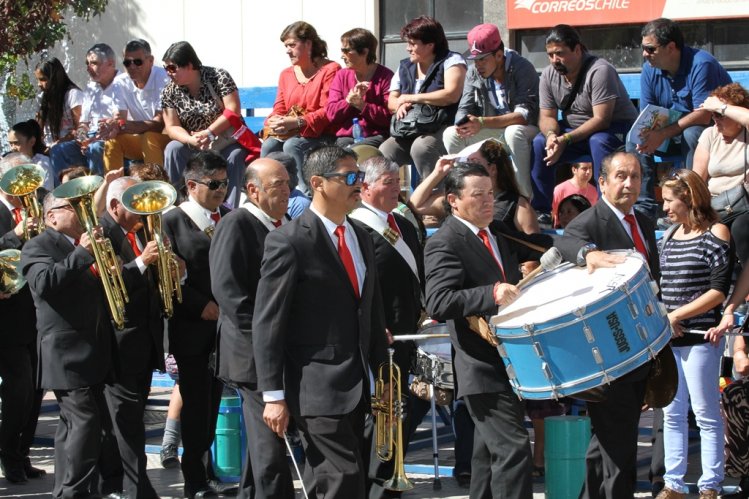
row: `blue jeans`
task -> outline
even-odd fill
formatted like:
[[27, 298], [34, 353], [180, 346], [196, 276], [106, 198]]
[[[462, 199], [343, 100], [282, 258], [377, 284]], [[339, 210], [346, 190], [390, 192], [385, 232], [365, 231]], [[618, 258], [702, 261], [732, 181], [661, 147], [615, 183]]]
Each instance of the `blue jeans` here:
[[[608, 155], [624, 144], [624, 138], [632, 123], [614, 122], [608, 129], [594, 133], [587, 139], [567, 145], [557, 163], [548, 167], [543, 160], [546, 155], [546, 137], [540, 133], [533, 139], [531, 165], [531, 172], [533, 193], [532, 206], [538, 213], [550, 213], [551, 209], [556, 177], [556, 165], [575, 161], [581, 156], [589, 155], [592, 159], [594, 171], [593, 178], [599, 179], [602, 160]], [[560, 121], [559, 126], [562, 134], [575, 130], [566, 126]]]
[[89, 144], [85, 154], [81, 150], [80, 144], [75, 141], [68, 141], [56, 144], [50, 148], [50, 160], [52, 164], [55, 186], [60, 185], [59, 175], [61, 171], [73, 166], [87, 166], [93, 174], [103, 175], [104, 169], [103, 155], [104, 153], [104, 141], [95, 141]]
[[687, 470], [688, 440], [688, 412], [690, 400], [697, 424], [700, 430], [702, 474], [697, 484], [700, 490], [710, 489], [719, 491], [724, 477], [724, 425], [720, 410], [720, 395], [717, 384], [720, 371], [720, 362], [724, 348], [724, 339], [716, 348], [708, 343], [682, 347], [672, 347], [675, 357], [678, 374], [678, 387], [674, 400], [663, 409], [664, 417], [664, 430], [665, 469], [664, 482], [668, 488], [677, 491], [688, 492], [683, 478]]
[[273, 138], [266, 139], [261, 146], [261, 157], [265, 157], [272, 152], [283, 152], [292, 156], [295, 160], [297, 166], [298, 178], [298, 182], [297, 189], [308, 196], [312, 195], [307, 185], [303, 171], [303, 167], [306, 154], [310, 151], [325, 143], [333, 144], [335, 141], [335, 137], [323, 136], [319, 138], [307, 138], [299, 136], [295, 136], [283, 141]]

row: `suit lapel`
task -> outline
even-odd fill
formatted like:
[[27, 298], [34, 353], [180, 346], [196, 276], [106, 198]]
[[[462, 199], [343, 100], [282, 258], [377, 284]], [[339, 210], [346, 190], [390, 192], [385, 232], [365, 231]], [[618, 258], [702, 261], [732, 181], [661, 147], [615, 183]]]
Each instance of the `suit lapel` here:
[[492, 268], [497, 279], [501, 278], [501, 272], [493, 256], [484, 245], [481, 239], [470, 230], [465, 224], [458, 220], [454, 216], [450, 216], [446, 222], [451, 224], [455, 232], [465, 240], [465, 246], [476, 255], [476, 257], [482, 261], [486, 267]]
[[318, 247], [323, 246], [325, 247], [321, 254], [324, 258], [328, 260], [328, 265], [344, 284], [346, 288], [355, 296], [351, 282], [331, 238], [326, 229], [322, 221], [315, 213], [310, 210], [306, 210], [302, 216], [302, 223], [310, 232], [310, 238], [314, 241], [321, 241], [314, 245]]

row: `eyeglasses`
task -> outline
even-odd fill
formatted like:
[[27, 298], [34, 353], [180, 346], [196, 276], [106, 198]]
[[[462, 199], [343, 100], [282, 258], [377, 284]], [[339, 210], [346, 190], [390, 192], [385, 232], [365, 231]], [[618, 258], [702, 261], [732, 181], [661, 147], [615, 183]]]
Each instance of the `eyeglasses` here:
[[655, 53], [660, 46], [661, 45], [641, 45], [642, 50], [648, 54], [651, 55]]
[[136, 58], [138, 59], [124, 59], [123, 61], [123, 65], [127, 68], [128, 68], [133, 64], [138, 67], [142, 66], [144, 64], [144, 60], [142, 59]]
[[66, 205], [61, 205], [53, 207], [48, 209], [48, 212], [61, 209], [68, 209], [72, 210], [74, 208], [69, 204], [64, 204]]
[[209, 190], [213, 191], [217, 190], [221, 188], [228, 188], [229, 179], [217, 180], [213, 179], [208, 181], [194, 180], [193, 178], [192, 182], [193, 181], [199, 184], [207, 186]]
[[359, 171], [353, 171], [351, 172], [347, 172], [339, 173], [335, 172], [331, 173], [325, 173], [321, 175], [324, 178], [333, 178], [340, 177], [344, 178], [346, 186], [353, 186], [364, 181], [365, 176], [365, 172]]
[[354, 48], [344, 47], [341, 48], [341, 53], [346, 54], [357, 51]]
[[162, 67], [169, 73], [176, 73], [178, 66], [175, 64], [166, 64]]

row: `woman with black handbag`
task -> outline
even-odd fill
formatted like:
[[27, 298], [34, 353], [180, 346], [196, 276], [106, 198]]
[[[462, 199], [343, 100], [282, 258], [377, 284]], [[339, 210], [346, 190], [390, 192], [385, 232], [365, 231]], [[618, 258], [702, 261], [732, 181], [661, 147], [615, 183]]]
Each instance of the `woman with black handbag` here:
[[467, 68], [465, 60], [460, 54], [450, 51], [443, 28], [439, 22], [429, 16], [420, 16], [410, 21], [401, 31], [401, 37], [405, 42], [409, 57], [400, 61], [399, 68], [391, 80], [388, 107], [393, 114], [390, 132], [392, 136], [379, 147], [384, 156], [400, 165], [414, 163], [422, 180], [430, 173], [440, 156], [446, 154], [442, 139], [443, 128], [452, 125], [462, 93]]
[[747, 167], [749, 163], [749, 146], [747, 126], [749, 126], [749, 92], [736, 82], [715, 89], [702, 105], [702, 109], [710, 111], [715, 125], [708, 128], [701, 135], [694, 157], [693, 168], [707, 183], [712, 197], [711, 205], [718, 213], [722, 222], [730, 228], [732, 237], [735, 242], [737, 257], [743, 266], [749, 256], [749, 195], [746, 188], [747, 176]]

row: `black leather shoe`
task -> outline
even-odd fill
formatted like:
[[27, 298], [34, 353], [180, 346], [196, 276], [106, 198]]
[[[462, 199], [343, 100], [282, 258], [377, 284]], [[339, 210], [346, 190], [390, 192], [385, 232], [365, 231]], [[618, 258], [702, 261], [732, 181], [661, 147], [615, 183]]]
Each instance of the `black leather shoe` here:
[[4, 473], [5, 479], [14, 484], [26, 483], [28, 480], [23, 468], [18, 467], [16, 468], [9, 468], [5, 467], [3, 471]]
[[469, 472], [460, 472], [454, 477], [457, 481], [459, 486], [463, 488], [467, 488], [470, 486], [471, 478], [471, 473]]
[[184, 495], [189, 499], [198, 499], [218, 497], [218, 493], [211, 487], [207, 483], [199, 485], [193, 485], [185, 483], [184, 490]]
[[161, 464], [163, 468], [169, 469], [178, 467], [180, 463], [178, 456], [178, 450], [176, 445], [170, 444], [162, 446], [160, 453]]
[[24, 463], [24, 471], [27, 477], [28, 478], [33, 479], [40, 478], [47, 474], [45, 469], [37, 468], [31, 465], [30, 459], [27, 458]]
[[237, 483], [223, 483], [216, 479], [208, 480], [208, 485], [215, 490], [218, 494], [228, 496], [237, 496], [239, 488]]

